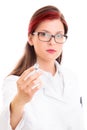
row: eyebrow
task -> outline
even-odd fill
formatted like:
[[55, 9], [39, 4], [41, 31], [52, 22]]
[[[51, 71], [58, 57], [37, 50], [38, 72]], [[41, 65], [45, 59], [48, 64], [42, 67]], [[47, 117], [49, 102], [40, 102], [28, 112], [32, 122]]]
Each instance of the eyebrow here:
[[[47, 30], [42, 30], [39, 32], [43, 31], [42, 32], [50, 33], [50, 34], [52, 33]], [[61, 33], [65, 33], [63, 31], [60, 31], [56, 32], [56, 34]]]

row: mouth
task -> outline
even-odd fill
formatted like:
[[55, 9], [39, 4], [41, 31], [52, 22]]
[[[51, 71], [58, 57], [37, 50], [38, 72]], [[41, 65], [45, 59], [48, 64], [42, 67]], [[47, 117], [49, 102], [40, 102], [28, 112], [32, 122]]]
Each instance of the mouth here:
[[57, 51], [53, 49], [49, 49], [45, 51], [47, 51], [47, 52], [52, 54], [56, 52]]

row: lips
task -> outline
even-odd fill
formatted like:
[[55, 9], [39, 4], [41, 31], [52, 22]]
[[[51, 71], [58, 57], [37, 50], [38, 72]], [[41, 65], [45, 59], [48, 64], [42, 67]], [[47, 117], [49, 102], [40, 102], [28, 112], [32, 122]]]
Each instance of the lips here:
[[49, 50], [45, 50], [49, 53], [55, 53], [57, 51], [53, 49], [47, 49]]

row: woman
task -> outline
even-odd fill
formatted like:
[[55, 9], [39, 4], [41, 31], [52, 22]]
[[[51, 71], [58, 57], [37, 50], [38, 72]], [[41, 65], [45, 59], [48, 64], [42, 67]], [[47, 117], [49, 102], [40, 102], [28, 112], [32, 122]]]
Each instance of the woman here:
[[52, 129], [59, 130], [83, 130], [82, 119], [82, 110], [80, 102], [79, 87], [78, 89], [77, 84], [75, 78], [73, 74], [67, 70], [63, 69], [60, 64], [61, 64], [63, 47], [64, 42], [67, 40], [68, 25], [63, 15], [56, 7], [52, 6], [46, 6], [37, 10], [33, 15], [30, 21], [29, 27], [28, 30], [28, 41], [26, 45], [24, 54], [17, 65], [7, 78], [5, 80], [3, 85], [4, 109], [2, 113], [1, 114], [0, 129], [5, 130], [54, 130]]

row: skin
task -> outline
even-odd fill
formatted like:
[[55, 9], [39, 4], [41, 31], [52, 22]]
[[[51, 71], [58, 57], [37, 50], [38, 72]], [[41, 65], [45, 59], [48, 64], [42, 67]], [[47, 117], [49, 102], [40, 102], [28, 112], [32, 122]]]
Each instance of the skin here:
[[[12, 101], [10, 107], [11, 114], [10, 115], [10, 122], [13, 129], [15, 129], [17, 125], [21, 119], [23, 115], [24, 109], [25, 104], [29, 102], [33, 97], [35, 93], [39, 90], [42, 84], [42, 83], [39, 78], [42, 73], [43, 72], [38, 72], [34, 74], [27, 78], [26, 78], [28, 74], [34, 70], [34, 69], [33, 65], [32, 67], [24, 71], [22, 75], [20, 77], [17, 82], [17, 86], [18, 90], [17, 94]], [[43, 42], [39, 40], [37, 35], [32, 35], [30, 34], [28, 38], [29, 42], [30, 45], [35, 47], [34, 48], [36, 53], [37, 59], [37, 61], [40, 66], [40, 68], [51, 73], [53, 76], [55, 73], [55, 67], [54, 62], [57, 57], [61, 54], [63, 46], [63, 44], [59, 44], [54, 41], [54, 38], [53, 38], [48, 42]], [[56, 19], [57, 20], [45, 20], [44, 22], [40, 23], [36, 30], [34, 31], [38, 32], [45, 31], [53, 35], [57, 34], [58, 32], [62, 32], [60, 33], [64, 34], [64, 28], [62, 22], [60, 20]], [[33, 86], [35, 85], [38, 84], [38, 86], [32, 89]], [[50, 49], [52, 50], [54, 51], [50, 51]]]
[[[29, 44], [33, 45], [37, 56], [37, 61], [42, 69], [46, 71], [48, 71], [52, 73], [53, 75], [55, 72], [55, 70], [53, 70], [54, 66], [54, 62], [57, 57], [59, 57], [60, 53], [61, 55], [63, 44], [59, 44], [54, 41], [54, 38], [53, 38], [48, 42], [44, 42], [40, 41], [36, 35], [32, 36], [33, 35], [29, 36]], [[49, 33], [54, 35], [58, 33], [59, 32], [61, 32], [61, 34], [64, 34], [64, 27], [60, 20], [56, 19], [58, 20], [47, 20], [41, 23], [40, 24], [35, 31], [36, 32], [40, 32], [45, 31]], [[48, 49], [52, 49], [56, 51], [52, 53], [53, 52], [49, 52], [46, 50], [50, 50]]]

